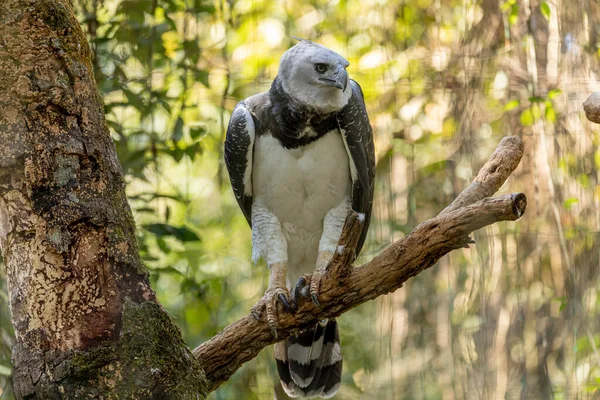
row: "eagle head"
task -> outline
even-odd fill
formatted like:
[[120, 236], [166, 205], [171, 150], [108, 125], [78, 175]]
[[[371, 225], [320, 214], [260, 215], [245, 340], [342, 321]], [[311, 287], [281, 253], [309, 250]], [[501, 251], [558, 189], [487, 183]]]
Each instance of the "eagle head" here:
[[323, 46], [308, 40], [300, 40], [297, 44], [285, 52], [281, 58], [278, 75], [283, 89], [292, 99], [320, 113], [327, 113], [339, 111], [347, 104], [351, 96], [351, 88], [348, 74], [346, 70], [349, 64], [347, 60], [335, 52]]

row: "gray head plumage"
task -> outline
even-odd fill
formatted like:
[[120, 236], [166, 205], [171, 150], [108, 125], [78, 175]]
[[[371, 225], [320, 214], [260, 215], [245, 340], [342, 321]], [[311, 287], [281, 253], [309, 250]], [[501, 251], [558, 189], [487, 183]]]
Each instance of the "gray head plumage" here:
[[329, 112], [338, 111], [346, 105], [351, 95], [349, 79], [346, 69], [349, 63], [345, 58], [333, 51], [321, 45], [308, 40], [300, 39], [299, 42], [284, 53], [280, 61], [278, 77], [285, 92], [297, 101], [320, 112]]

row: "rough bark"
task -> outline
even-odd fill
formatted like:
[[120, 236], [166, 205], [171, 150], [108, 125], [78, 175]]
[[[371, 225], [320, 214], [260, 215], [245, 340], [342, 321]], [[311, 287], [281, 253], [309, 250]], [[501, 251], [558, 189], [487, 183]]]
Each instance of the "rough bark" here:
[[102, 104], [94, 79], [89, 48], [68, 0], [3, 0], [0, 9], [0, 245], [5, 261], [10, 307], [16, 336], [13, 351], [13, 385], [16, 398], [197, 398], [206, 395], [204, 375], [185, 344], [178, 329], [156, 301], [138, 252], [132, 215], [125, 196], [123, 176], [113, 143], [105, 123]]
[[[213, 390], [226, 380], [245, 362], [253, 358], [265, 347], [311, 326], [324, 318], [335, 317], [365, 302], [398, 289], [407, 280], [433, 265], [438, 259], [452, 250], [467, 247], [473, 241], [468, 237], [471, 232], [499, 221], [516, 220], [524, 214], [527, 202], [525, 195], [521, 193], [491, 197], [501, 186], [517, 166], [523, 154], [523, 143], [518, 137], [508, 137], [503, 139], [496, 150], [482, 168], [473, 183], [460, 194], [457, 199], [437, 216], [417, 226], [409, 235], [393, 244], [367, 264], [354, 268], [340, 268], [346, 257], [346, 248], [334, 260], [321, 284], [320, 310], [310, 302], [303, 303], [294, 315], [287, 314], [281, 308], [277, 341], [273, 336], [267, 323], [248, 316], [228, 326], [220, 333], [194, 350], [194, 354], [201, 364], [210, 383], [209, 390]], [[345, 228], [357, 225], [349, 222]], [[343, 232], [342, 237], [353, 237]], [[338, 272], [332, 277], [331, 271]]]

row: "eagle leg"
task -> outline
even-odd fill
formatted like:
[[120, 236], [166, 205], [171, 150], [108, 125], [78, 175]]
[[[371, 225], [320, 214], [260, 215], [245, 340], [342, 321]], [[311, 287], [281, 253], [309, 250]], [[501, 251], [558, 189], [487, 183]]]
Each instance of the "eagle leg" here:
[[255, 319], [260, 320], [263, 313], [263, 307], [266, 312], [266, 320], [271, 329], [273, 336], [277, 339], [277, 325], [278, 317], [277, 302], [280, 302], [288, 312], [293, 313], [295, 308], [288, 299], [290, 298], [289, 292], [286, 286], [287, 276], [287, 265], [284, 261], [280, 263], [275, 263], [269, 266], [270, 272], [269, 284], [264, 297], [251, 308], [251, 314]]

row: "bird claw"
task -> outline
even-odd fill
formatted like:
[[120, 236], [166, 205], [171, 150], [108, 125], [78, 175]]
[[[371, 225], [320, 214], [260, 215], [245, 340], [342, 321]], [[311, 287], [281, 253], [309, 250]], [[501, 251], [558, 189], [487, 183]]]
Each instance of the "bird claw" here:
[[297, 309], [299, 302], [301, 297], [307, 298], [308, 292], [306, 288], [310, 281], [311, 275], [304, 275], [306, 276], [301, 276], [296, 284], [292, 293], [292, 301]]
[[311, 278], [310, 287], [310, 296], [312, 301], [318, 309], [322, 309], [321, 305], [319, 301], [320, 287], [322, 277], [326, 274], [326, 270], [320, 271], [322, 270], [316, 270], [313, 274]]
[[[254, 309], [251, 309], [251, 313], [252, 317], [259, 321], [261, 320], [261, 313], [258, 311]], [[265, 304], [261, 305], [264, 306], [264, 305]], [[257, 304], [258, 306], [258, 303]]]
[[287, 311], [290, 313], [294, 313], [296, 309], [296, 308], [293, 302], [290, 304], [287, 297], [283, 293], [279, 293], [278, 296], [279, 301], [280, 301], [286, 310]]
[[284, 287], [269, 287], [265, 293], [264, 297], [255, 304], [251, 309], [251, 315], [257, 320], [262, 320], [263, 312], [266, 312], [266, 320], [275, 339], [278, 337], [277, 332], [277, 325], [278, 317], [277, 302], [280, 302], [285, 310], [291, 313], [295, 310], [288, 300], [289, 296], [288, 290]]
[[319, 294], [321, 278], [325, 273], [325, 271], [315, 271], [313, 275], [305, 275], [300, 278], [297, 283], [293, 291], [292, 299], [297, 309], [300, 297], [310, 299], [317, 308], [321, 309], [322, 307], [319, 300]]
[[320, 303], [318, 299], [318, 295], [311, 293], [311, 299], [313, 303], [314, 303], [316, 307], [320, 309], [322, 308]]

